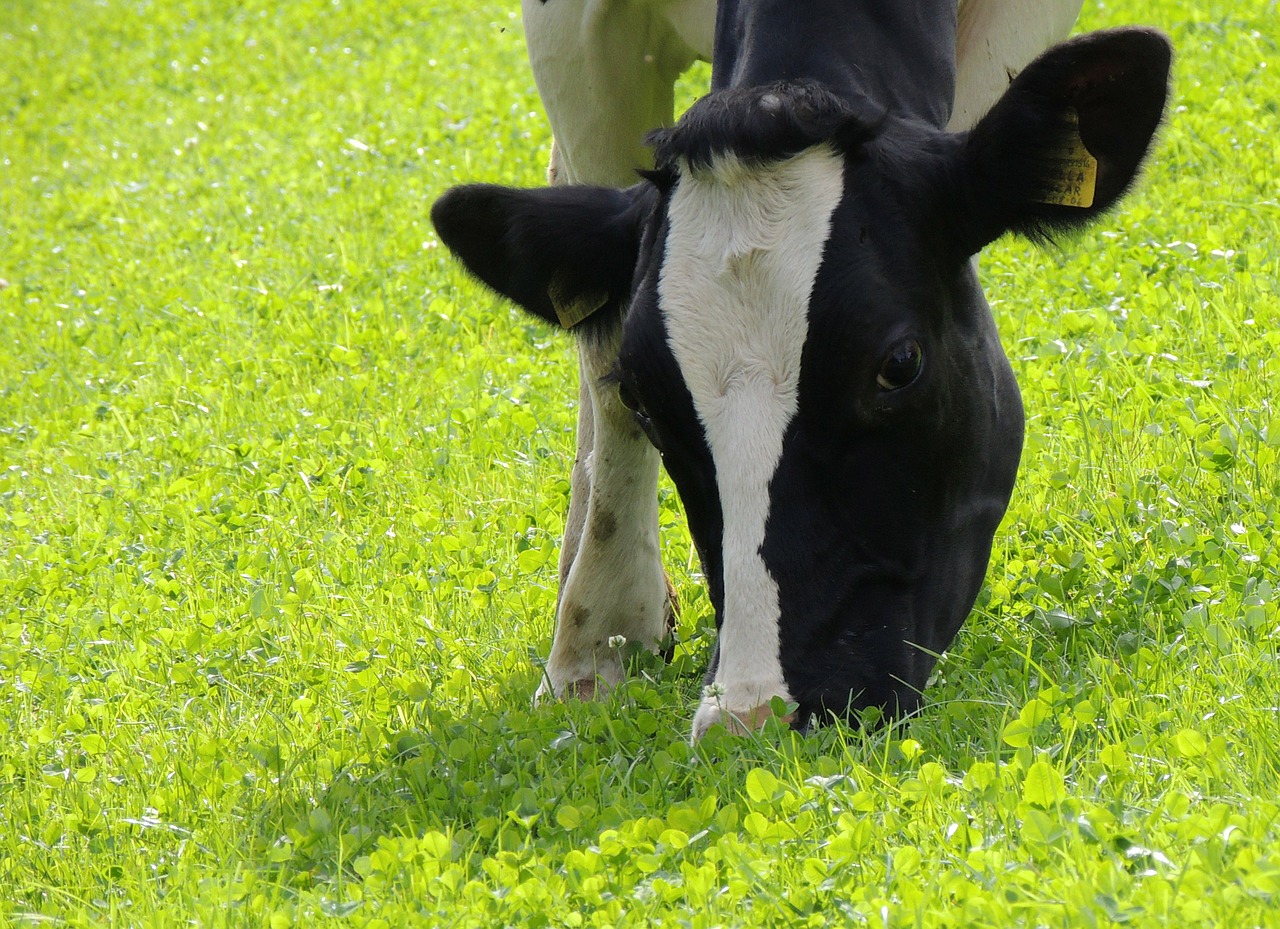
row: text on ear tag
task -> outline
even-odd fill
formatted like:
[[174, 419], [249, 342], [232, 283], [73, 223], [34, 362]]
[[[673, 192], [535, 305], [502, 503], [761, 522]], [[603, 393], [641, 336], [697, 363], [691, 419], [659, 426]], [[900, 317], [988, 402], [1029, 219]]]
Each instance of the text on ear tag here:
[[1052, 204], [1084, 208], [1090, 207], [1094, 204], [1098, 162], [1085, 146], [1078, 130], [1078, 114], [1073, 108], [1067, 111], [1072, 127], [1064, 147], [1049, 157], [1052, 167], [1052, 175], [1042, 202]]
[[558, 276], [549, 283], [548, 295], [561, 326], [565, 329], [571, 329], [603, 307], [608, 302], [608, 292], [601, 292], [570, 294], [560, 281]]

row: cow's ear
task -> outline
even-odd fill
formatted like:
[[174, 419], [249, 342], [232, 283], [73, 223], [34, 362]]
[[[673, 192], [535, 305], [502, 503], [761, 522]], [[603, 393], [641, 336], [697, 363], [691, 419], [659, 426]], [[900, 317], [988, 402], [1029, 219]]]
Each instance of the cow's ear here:
[[432, 206], [431, 219], [443, 242], [457, 255], [472, 274], [495, 291], [548, 322], [570, 328], [602, 309], [624, 305], [630, 294], [645, 213], [649, 200], [643, 184], [626, 190], [579, 186], [525, 190], [489, 185], [469, 185], [450, 189]]
[[968, 134], [961, 148], [962, 216], [957, 217], [966, 254], [972, 254], [1009, 229], [1036, 239], [1052, 238], [1054, 233], [1084, 226], [1115, 204], [1136, 178], [1165, 111], [1172, 50], [1167, 37], [1151, 29], [1125, 28], [1091, 33], [1053, 47], [1025, 68], [1012, 82], [1005, 94]]

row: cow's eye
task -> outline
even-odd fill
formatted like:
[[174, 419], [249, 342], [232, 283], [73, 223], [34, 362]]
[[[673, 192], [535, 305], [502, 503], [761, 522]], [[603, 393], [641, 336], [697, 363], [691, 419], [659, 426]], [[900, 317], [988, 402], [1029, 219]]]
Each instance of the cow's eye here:
[[891, 391], [906, 387], [916, 380], [922, 368], [923, 360], [923, 353], [919, 342], [914, 339], [905, 339], [896, 345], [885, 359], [877, 375], [877, 383], [882, 390]]

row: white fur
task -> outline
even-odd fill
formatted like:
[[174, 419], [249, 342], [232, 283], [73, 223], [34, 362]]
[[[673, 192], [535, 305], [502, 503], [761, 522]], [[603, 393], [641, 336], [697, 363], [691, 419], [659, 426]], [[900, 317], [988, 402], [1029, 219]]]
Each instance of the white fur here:
[[538, 88], [555, 136], [551, 168], [552, 183], [584, 183], [625, 186], [635, 182], [635, 168], [651, 164], [651, 156], [642, 139], [649, 130], [672, 123], [675, 79], [698, 58], [710, 56], [715, 18], [715, 0], [546, 0], [521, 0], [527, 47]]
[[710, 170], [683, 173], [670, 202], [665, 256], [659, 283], [659, 302], [672, 350], [703, 427], [715, 467], [723, 518], [722, 557], [724, 599], [715, 695], [705, 698], [694, 719], [695, 737], [728, 713], [748, 720], [775, 695], [790, 700], [779, 657], [780, 613], [778, 589], [761, 556], [769, 510], [769, 486], [781, 458], [784, 434], [796, 411], [801, 357], [807, 335], [809, 302], [834, 210], [843, 193], [843, 159], [825, 145], [778, 163], [748, 168], [729, 158]]

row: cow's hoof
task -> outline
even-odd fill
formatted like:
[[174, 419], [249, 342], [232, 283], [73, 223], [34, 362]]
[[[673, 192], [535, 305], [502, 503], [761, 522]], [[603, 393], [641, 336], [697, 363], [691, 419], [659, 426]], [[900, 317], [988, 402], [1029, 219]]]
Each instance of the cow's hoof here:
[[[761, 729], [774, 714], [770, 700], [747, 709], [737, 710], [720, 701], [709, 697], [704, 699], [695, 715], [692, 730], [692, 741], [696, 743], [715, 725], [723, 725], [726, 730], [737, 735], [749, 735]], [[789, 724], [794, 721], [794, 713], [789, 713], [781, 717], [782, 721]]]
[[572, 699], [590, 701], [605, 698], [615, 686], [602, 674], [564, 678], [558, 678], [544, 674], [543, 678], [534, 696], [535, 705], [543, 704], [557, 699], [564, 700]]

